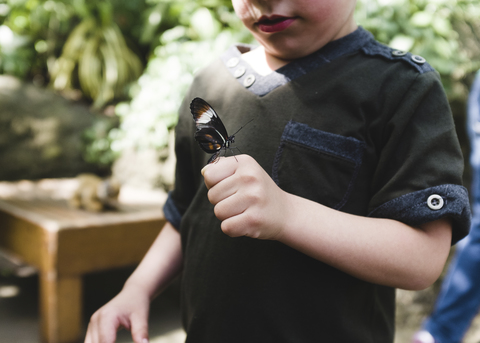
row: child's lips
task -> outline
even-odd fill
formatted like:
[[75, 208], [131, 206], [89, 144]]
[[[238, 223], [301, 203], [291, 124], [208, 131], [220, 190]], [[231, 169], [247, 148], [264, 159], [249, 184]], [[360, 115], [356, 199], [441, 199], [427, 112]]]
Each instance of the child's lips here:
[[260, 30], [264, 32], [269, 33], [279, 32], [284, 30], [290, 26], [296, 19], [295, 17], [287, 17], [275, 15], [268, 17], [263, 15], [256, 24]]

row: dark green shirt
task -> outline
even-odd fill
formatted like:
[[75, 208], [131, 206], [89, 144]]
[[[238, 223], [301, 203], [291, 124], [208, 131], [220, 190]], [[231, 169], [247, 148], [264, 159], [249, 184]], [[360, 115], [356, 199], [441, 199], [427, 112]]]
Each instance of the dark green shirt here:
[[417, 225], [444, 217], [451, 218], [453, 226], [453, 243], [467, 234], [470, 218], [467, 192], [461, 185], [463, 160], [449, 106], [437, 73], [419, 57], [395, 51], [376, 42], [368, 32], [360, 28], [353, 33], [329, 44], [316, 53], [291, 63], [267, 76], [259, 75], [239, 57], [248, 47], [235, 47], [197, 75], [180, 109], [180, 117], [176, 132], [177, 171], [175, 188], [164, 207], [166, 217], [181, 233], [184, 262], [182, 285], [182, 305], [187, 342], [223, 343], [338, 342], [393, 342], [395, 289], [360, 280], [275, 241], [266, 241], [247, 238], [231, 238], [222, 233], [219, 220], [214, 215], [200, 171], [210, 156], [202, 151], [194, 139], [195, 125], [188, 106], [194, 97], [201, 97], [214, 107], [230, 134], [252, 119], [251, 123], [236, 135], [236, 145], [243, 153], [251, 155], [272, 177], [283, 190], [351, 214], [395, 219], [411, 225]]

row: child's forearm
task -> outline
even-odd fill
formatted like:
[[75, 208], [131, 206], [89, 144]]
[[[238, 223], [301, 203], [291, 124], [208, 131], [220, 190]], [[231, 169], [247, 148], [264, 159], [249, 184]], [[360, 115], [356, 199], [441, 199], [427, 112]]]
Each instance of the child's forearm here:
[[181, 272], [183, 259], [181, 248], [180, 233], [168, 222], [167, 222], [139, 265], [126, 282], [124, 288], [135, 288], [140, 291], [146, 293], [151, 300], [160, 292]]
[[236, 155], [237, 160], [230, 158], [224, 158], [202, 170], [208, 191], [208, 198], [214, 206], [215, 215], [222, 221], [221, 227], [223, 232], [232, 237], [246, 236], [259, 239], [277, 240], [312, 257], [361, 279], [371, 282], [406, 289], [422, 289], [434, 282], [441, 273], [449, 251], [451, 240], [451, 228], [448, 220], [440, 220], [425, 224], [418, 228], [414, 228], [394, 220], [355, 216], [331, 209], [320, 204], [288, 193], [279, 188], [254, 159], [246, 155]]
[[406, 289], [423, 289], [432, 284], [441, 273], [449, 252], [451, 240], [451, 227], [448, 220], [439, 220], [414, 228], [394, 220], [362, 217], [343, 213], [299, 197], [285, 193], [289, 205], [284, 228], [278, 240], [310, 256], [366, 281]]

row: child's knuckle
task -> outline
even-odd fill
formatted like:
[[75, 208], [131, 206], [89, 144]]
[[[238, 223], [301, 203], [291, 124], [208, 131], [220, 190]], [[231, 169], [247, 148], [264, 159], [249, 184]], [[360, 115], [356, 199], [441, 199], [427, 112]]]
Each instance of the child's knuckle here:
[[264, 196], [263, 191], [260, 187], [252, 187], [249, 192], [248, 194], [249, 200], [252, 205], [258, 205], [262, 203], [263, 199]]
[[248, 227], [249, 227], [255, 230], [260, 226], [261, 226], [262, 221], [261, 217], [258, 213], [254, 212], [248, 215], [246, 220]]
[[215, 197], [215, 196], [214, 192], [210, 189], [207, 193], [207, 196], [210, 203], [214, 205], [216, 204]]
[[242, 178], [242, 182], [247, 185], [252, 185], [256, 183], [257, 182], [257, 178], [255, 174], [251, 171], [247, 171], [243, 173]]
[[98, 317], [99, 317], [98, 311], [96, 311], [90, 318], [90, 323], [94, 323], [94, 322], [98, 321]]
[[223, 206], [220, 204], [216, 204], [214, 208], [214, 213], [216, 217], [220, 220], [223, 220]]
[[234, 236], [234, 232], [233, 228], [228, 222], [224, 221], [223, 221], [221, 225], [221, 228], [222, 232], [229, 236]]

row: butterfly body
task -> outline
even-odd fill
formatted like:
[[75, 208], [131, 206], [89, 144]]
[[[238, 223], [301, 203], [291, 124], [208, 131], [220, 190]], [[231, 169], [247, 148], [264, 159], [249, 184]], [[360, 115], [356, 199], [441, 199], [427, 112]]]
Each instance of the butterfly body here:
[[228, 136], [227, 130], [226, 129], [218, 115], [213, 108], [205, 100], [198, 98], [193, 99], [190, 105], [191, 112], [196, 125], [195, 139], [203, 150], [208, 153], [213, 154], [208, 163], [214, 162], [219, 156], [221, 150], [231, 149], [232, 144], [235, 142], [235, 135]]

